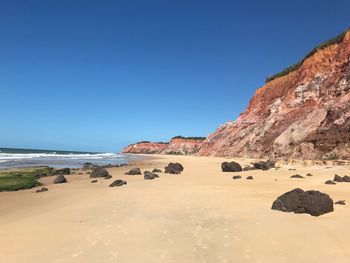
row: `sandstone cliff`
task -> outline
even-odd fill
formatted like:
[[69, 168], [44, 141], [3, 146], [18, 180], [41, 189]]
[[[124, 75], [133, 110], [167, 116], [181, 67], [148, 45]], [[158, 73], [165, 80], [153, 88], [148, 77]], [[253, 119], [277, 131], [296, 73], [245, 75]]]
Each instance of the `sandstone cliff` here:
[[350, 157], [350, 47], [350, 29], [338, 38], [316, 49], [297, 65], [287, 74], [281, 74], [274, 78], [256, 91], [247, 108], [236, 121], [228, 123], [220, 127], [204, 141], [197, 155], [204, 155], [261, 158], [272, 158], [279, 157], [305, 159], [345, 159]]
[[144, 141], [146, 142], [141, 142], [129, 145], [122, 150], [123, 153], [146, 154], [158, 154], [160, 153], [168, 147], [168, 143], [164, 143], [150, 142]]
[[197, 153], [201, 145], [205, 138], [197, 137], [186, 137], [178, 136], [171, 139], [169, 143], [162, 143], [142, 142], [130, 145], [126, 147], [122, 150], [123, 153], [148, 154], [172, 154], [187, 155]]

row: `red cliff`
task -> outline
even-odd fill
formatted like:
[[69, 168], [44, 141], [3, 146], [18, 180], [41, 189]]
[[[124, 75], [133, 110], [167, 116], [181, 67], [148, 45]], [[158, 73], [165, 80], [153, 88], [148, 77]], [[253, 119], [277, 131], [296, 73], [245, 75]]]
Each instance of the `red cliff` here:
[[186, 137], [178, 136], [171, 139], [169, 143], [163, 143], [143, 142], [132, 144], [126, 147], [122, 151], [123, 153], [146, 154], [172, 154], [187, 155], [197, 153], [201, 145], [205, 138], [199, 137]]
[[311, 159], [335, 159], [340, 158], [344, 159], [350, 157], [350, 42], [350, 30], [343, 34], [314, 50], [299, 64], [268, 82], [262, 87], [256, 91], [247, 108], [236, 121], [230, 122], [220, 127], [204, 141], [197, 155], [210, 156], [246, 157], [259, 158], [273, 158], [277, 157]]
[[138, 143], [129, 145], [122, 150], [123, 153], [145, 154], [158, 154], [160, 153], [168, 147], [168, 143], [164, 143], [148, 142], [140, 142]]

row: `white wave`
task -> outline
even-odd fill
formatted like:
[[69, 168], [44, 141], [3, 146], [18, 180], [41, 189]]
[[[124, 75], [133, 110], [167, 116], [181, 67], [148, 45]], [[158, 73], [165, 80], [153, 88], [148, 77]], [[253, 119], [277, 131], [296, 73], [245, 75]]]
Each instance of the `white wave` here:
[[33, 159], [42, 158], [49, 159], [53, 158], [54, 159], [58, 158], [63, 159], [105, 159], [112, 158], [112, 159], [121, 157], [121, 154], [109, 153], [87, 154], [79, 154], [73, 153], [67, 154], [45, 153], [28, 153], [24, 154], [20, 153], [1, 153], [0, 151], [0, 161], [3, 160]]

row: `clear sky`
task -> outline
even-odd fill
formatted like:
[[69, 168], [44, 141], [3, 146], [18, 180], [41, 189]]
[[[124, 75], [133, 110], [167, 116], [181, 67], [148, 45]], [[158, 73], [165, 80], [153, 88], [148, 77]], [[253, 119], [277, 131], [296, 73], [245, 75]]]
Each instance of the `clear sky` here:
[[255, 90], [263, 84], [267, 75], [275, 73], [296, 62], [315, 46], [324, 41], [335, 36], [350, 26], [350, 0], [238, 1], [145, 0], [105, 1], [52, 0], [32, 1], [0, 0], [0, 147], [105, 151], [118, 151], [127, 144], [142, 140], [165, 141], [176, 135], [193, 136], [205, 136], [213, 131], [221, 124], [234, 119], [244, 110]]

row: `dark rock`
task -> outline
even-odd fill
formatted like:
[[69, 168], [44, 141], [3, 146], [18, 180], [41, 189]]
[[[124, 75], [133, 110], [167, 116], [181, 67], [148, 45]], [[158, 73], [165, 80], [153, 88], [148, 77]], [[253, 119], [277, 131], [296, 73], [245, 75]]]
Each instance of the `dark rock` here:
[[95, 180], [92, 180], [91, 183], [97, 183], [99, 181]]
[[238, 175], [234, 176], [231, 178], [235, 180], [237, 179], [241, 179], [242, 177]]
[[248, 171], [255, 170], [257, 169], [253, 166], [246, 166], [241, 170], [244, 171]]
[[120, 179], [116, 180], [108, 186], [111, 187], [117, 187], [122, 186], [127, 184], [127, 182], [122, 180], [118, 180]]
[[183, 166], [179, 163], [169, 163], [165, 168], [165, 173], [174, 174], [179, 174], [184, 170]]
[[36, 190], [36, 194], [37, 193], [48, 191], [48, 188], [43, 187], [40, 189]]
[[346, 205], [345, 200], [340, 200], [336, 202], [335, 203], [335, 204], [340, 205]]
[[271, 209], [285, 212], [304, 213], [309, 214], [313, 216], [317, 216], [334, 211], [333, 206], [333, 200], [327, 194], [312, 190], [308, 191], [304, 191], [299, 188], [297, 188], [284, 194], [279, 197], [274, 201]]
[[97, 167], [99, 168], [95, 168], [92, 172], [91, 171], [90, 178], [96, 178], [109, 177], [110, 175], [106, 169], [102, 167]]
[[159, 177], [157, 174], [147, 171], [145, 171], [144, 174], [144, 180], [152, 180], [156, 178], [160, 178]]
[[155, 170], [154, 168], [152, 172], [155, 173], [162, 173], [162, 170], [155, 168]]
[[141, 175], [141, 171], [140, 168], [135, 167], [137, 168], [133, 168], [124, 174], [128, 175]]
[[289, 168], [288, 170], [293, 171], [297, 170], [294, 168]]
[[54, 182], [52, 183], [56, 184], [67, 183], [67, 182], [66, 178], [62, 175], [58, 175], [54, 180]]
[[304, 177], [298, 174], [294, 175], [293, 175], [289, 178], [300, 178], [298, 179], [304, 178]]
[[350, 182], [350, 177], [346, 175], [342, 177], [338, 175], [335, 175], [333, 181], [338, 182]]
[[253, 163], [253, 164], [256, 169], [264, 170], [268, 170], [275, 167], [275, 162], [269, 161], [261, 161]]
[[306, 173], [308, 174], [306, 176], [310, 177], [314, 175], [310, 173]]
[[109, 174], [108, 176], [104, 177], [104, 179], [112, 179], [112, 176]]
[[326, 184], [333, 185], [337, 184], [335, 182], [331, 180], [328, 180], [324, 183]]
[[53, 174], [56, 175], [69, 175], [71, 171], [71, 169], [69, 168], [64, 168], [62, 169], [58, 169], [53, 171]]
[[249, 176], [245, 179], [249, 180], [253, 180], [253, 176]]
[[236, 162], [223, 162], [221, 165], [222, 171], [225, 172], [241, 172], [242, 170], [242, 168], [240, 164]]

